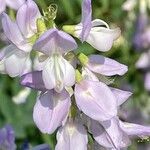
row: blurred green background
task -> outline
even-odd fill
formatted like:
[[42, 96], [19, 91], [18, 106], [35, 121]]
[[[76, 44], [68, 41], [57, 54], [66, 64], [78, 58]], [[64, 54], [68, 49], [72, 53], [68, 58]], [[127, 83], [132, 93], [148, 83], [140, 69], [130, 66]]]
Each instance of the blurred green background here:
[[[123, 105], [121, 109], [124, 111], [129, 113], [129, 119], [131, 115], [134, 117], [134, 112], [136, 117], [135, 120], [138, 120], [142, 125], [143, 121], [146, 124], [150, 123], [150, 97], [149, 92], [145, 90], [144, 86], [143, 73], [135, 68], [135, 64], [141, 54], [141, 52], [136, 51], [133, 46], [132, 41], [133, 36], [135, 31], [136, 21], [138, 14], [138, 4], [133, 10], [128, 12], [123, 10], [122, 6], [125, 0], [92, 0], [93, 14], [93, 19], [98, 18], [105, 20], [112, 27], [116, 26], [120, 27], [122, 31], [122, 35], [115, 43], [112, 49], [108, 52], [99, 54], [107, 56], [127, 65], [129, 68], [128, 72], [122, 77], [114, 77], [114, 82], [113, 86], [117, 87], [121, 87], [123, 89], [132, 91], [133, 95], [128, 102]], [[19, 150], [22, 143], [27, 140], [33, 145], [37, 145], [43, 143], [49, 143], [54, 149], [55, 141], [55, 134], [51, 135], [45, 135], [41, 134], [34, 124], [32, 117], [32, 112], [36, 99], [36, 95], [37, 93], [33, 91], [27, 99], [25, 103], [17, 105], [12, 101], [12, 97], [19, 93], [20, 90], [24, 88], [19, 85], [19, 78], [12, 79], [6, 75], [0, 75], [0, 128], [6, 124], [11, 124], [15, 130], [17, 140], [16, 140]], [[61, 29], [62, 25], [72, 24], [76, 24], [80, 22], [81, 14], [81, 0], [37, 0], [37, 4], [38, 4], [41, 11], [47, 7], [52, 3], [56, 3], [58, 6], [58, 11], [56, 21], [57, 26]], [[96, 51], [92, 47], [85, 43], [81, 45], [82, 44], [78, 41], [79, 46], [78, 51], [83, 52], [88, 55]], [[146, 145], [150, 144], [148, 141], [138, 142], [138, 139], [134, 141], [134, 144], [128, 149], [137, 150], [140, 145], [146, 144]], [[0, 41], [0, 47], [3, 47], [5, 44]], [[142, 115], [136, 115], [137, 112]], [[143, 115], [149, 117], [143, 117]]]

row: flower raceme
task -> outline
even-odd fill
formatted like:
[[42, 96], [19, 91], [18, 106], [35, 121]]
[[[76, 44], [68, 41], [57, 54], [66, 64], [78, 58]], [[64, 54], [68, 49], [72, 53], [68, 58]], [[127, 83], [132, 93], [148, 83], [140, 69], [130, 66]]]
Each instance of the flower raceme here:
[[[117, 75], [123, 76], [127, 72], [128, 67], [116, 61], [109, 58], [94, 54], [87, 56], [82, 53], [78, 54], [76, 53], [77, 45], [76, 41], [68, 34], [58, 29], [53, 25], [48, 29], [42, 30], [42, 33], [38, 34], [37, 20], [42, 17], [37, 6], [32, 0], [28, 0], [25, 4], [20, 7], [17, 13], [17, 19], [16, 23], [12, 22], [6, 14], [3, 14], [3, 20], [2, 18], [5, 33], [12, 44], [8, 46], [12, 49], [10, 53], [10, 48], [7, 48], [1, 54], [1, 72], [6, 73], [13, 77], [21, 74], [21, 85], [40, 91], [35, 104], [33, 112], [33, 118], [36, 125], [42, 133], [53, 134], [58, 128], [56, 150], [77, 150], [76, 144], [79, 145], [78, 150], [87, 150], [88, 142], [88, 131], [99, 144], [105, 148], [118, 150], [127, 147], [130, 143], [129, 137], [133, 135], [135, 136], [144, 135], [142, 136], [150, 135], [150, 131], [149, 127], [144, 127], [139, 125], [128, 124], [119, 120], [118, 111], [118, 107], [126, 101], [132, 94], [131, 92], [120, 90], [110, 86], [110, 82], [106, 78]], [[83, 0], [82, 5], [82, 16], [81, 23], [75, 26], [64, 26], [63, 29], [67, 32], [72, 34], [80, 39], [87, 42], [99, 51], [108, 51], [112, 47], [113, 43], [120, 35], [120, 28], [109, 29], [109, 25], [100, 19], [92, 21], [91, 17], [92, 13], [90, 0]], [[32, 49], [39, 55], [36, 60], [38, 67], [33, 71], [25, 71], [28, 72], [22, 75], [22, 70], [25, 69], [24, 63], [18, 63], [18, 51], [19, 51], [19, 58], [27, 59], [30, 53]], [[18, 71], [14, 72], [10, 65], [13, 61]], [[84, 122], [83, 116], [86, 116], [86, 122]], [[13, 28], [17, 35], [10, 29]], [[28, 56], [20, 56], [22, 53]], [[139, 128], [137, 132], [135, 132], [135, 128]], [[13, 46], [17, 51], [14, 52]], [[70, 57], [71, 54], [74, 57]]]

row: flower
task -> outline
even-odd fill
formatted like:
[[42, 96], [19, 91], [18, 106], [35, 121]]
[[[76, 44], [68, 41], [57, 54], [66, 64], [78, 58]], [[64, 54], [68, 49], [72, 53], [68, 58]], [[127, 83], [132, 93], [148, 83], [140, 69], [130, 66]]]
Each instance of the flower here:
[[[88, 57], [81, 53], [79, 56], [79, 59], [83, 65], [93, 72], [99, 74], [106, 76], [120, 75], [124, 75], [127, 71], [128, 70], [127, 66], [123, 65], [116, 61], [106, 57], [99, 55], [91, 55]], [[81, 59], [86, 60], [85, 62], [81, 61], [83, 60]], [[88, 58], [85, 58], [86, 57]]]
[[[81, 82], [76, 84], [74, 94], [75, 92], [75, 98], [78, 108], [84, 112], [87, 115], [95, 120], [102, 121], [111, 119], [111, 118], [117, 114], [117, 107], [116, 100], [112, 92], [111, 91], [104, 83], [100, 82], [93, 81], [87, 80], [82, 80]], [[108, 110], [109, 107], [109, 112]]]
[[3, 149], [12, 150], [16, 150], [15, 139], [14, 131], [10, 125], [6, 125], [6, 126], [0, 129], [0, 148]]
[[109, 27], [107, 23], [102, 20], [98, 19], [96, 19], [92, 21], [91, 16], [92, 12], [91, 5], [91, 0], [83, 0], [82, 5], [82, 16], [81, 23], [75, 26], [64, 26], [63, 29], [67, 32], [71, 33], [72, 34], [76, 37], [80, 39], [81, 39], [82, 42], [86, 41], [88, 43], [96, 49], [100, 51], [106, 51], [110, 50], [112, 46], [114, 41], [120, 36], [120, 32], [121, 32], [119, 28], [111, 29]]
[[67, 91], [63, 90], [61, 93], [57, 93], [53, 90], [50, 90], [45, 93], [41, 93], [39, 97], [38, 96], [37, 101], [34, 107], [33, 114], [33, 118], [35, 123], [42, 133], [46, 133], [51, 134], [60, 126], [61, 126], [63, 122], [67, 116], [69, 112], [69, 110], [71, 103], [70, 97]]
[[4, 10], [5, 12], [6, 6], [7, 6], [11, 8], [17, 10], [20, 6], [21, 8], [21, 4], [22, 6], [24, 2], [25, 4], [25, 0], [12, 0], [14, 1], [10, 0], [0, 0], [0, 5], [1, 3], [0, 8], [0, 15]]
[[34, 49], [43, 53], [42, 57], [41, 57], [40, 61], [43, 65], [42, 72], [43, 83], [44, 82], [46, 88], [50, 90], [54, 88], [57, 92], [61, 92], [65, 86], [70, 86], [74, 85], [75, 81], [75, 71], [73, 67], [68, 61], [63, 58], [63, 55], [68, 52], [77, 48], [77, 45], [74, 39], [69, 35], [63, 32], [56, 29], [50, 29], [42, 35], [41, 36], [37, 41], [34, 46]]
[[56, 150], [87, 150], [87, 146], [88, 140], [87, 133], [84, 126], [80, 123], [76, 121], [74, 121], [70, 120], [72, 121], [67, 121], [67, 123], [62, 127], [58, 130], [57, 135], [57, 143], [55, 149]]
[[[10, 45], [5, 47], [0, 54], [0, 72], [4, 74], [8, 74], [9, 76], [14, 77], [20, 75], [24, 72], [25, 66], [27, 65], [30, 53], [30, 52], [32, 49], [33, 43], [28, 39], [33, 37], [37, 31], [36, 22], [39, 17], [41, 17], [39, 10], [36, 4], [32, 0], [28, 0], [27, 2], [22, 5], [19, 9], [17, 13], [17, 17], [16, 22], [12, 21], [8, 16], [7, 14], [3, 13], [2, 22], [3, 27], [4, 31], [5, 34], [11, 43]], [[12, 63], [15, 66], [13, 67], [12, 68]]]

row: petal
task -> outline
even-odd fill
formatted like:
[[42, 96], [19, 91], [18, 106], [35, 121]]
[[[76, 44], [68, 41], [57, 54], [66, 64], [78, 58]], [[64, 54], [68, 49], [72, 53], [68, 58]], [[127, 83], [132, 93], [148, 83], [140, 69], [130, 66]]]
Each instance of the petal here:
[[[48, 60], [47, 61], [43, 69], [42, 73], [42, 77], [44, 84], [47, 90], [48, 89], [50, 90], [56, 87], [56, 82], [55, 77], [56, 79], [55, 73], [54, 66], [55, 68], [54, 61], [53, 57], [52, 57]], [[61, 81], [60, 85], [61, 87], [61, 91], [63, 89], [63, 85], [61, 84], [63, 84]]]
[[150, 52], [149, 50], [146, 54], [146, 52], [141, 54], [141, 55], [136, 64], [136, 67], [141, 69], [148, 68], [150, 66], [149, 61]]
[[88, 142], [87, 133], [83, 125], [79, 123], [75, 122], [67, 122], [67, 124], [63, 127], [60, 128], [57, 133], [57, 144], [55, 148], [55, 150], [87, 150], [87, 144]]
[[77, 48], [77, 45], [74, 39], [69, 35], [64, 32], [60, 31], [59, 31], [56, 29], [51, 29], [47, 31], [37, 40], [37, 41], [34, 46], [34, 49], [39, 51], [49, 56], [54, 53], [59, 53], [63, 54], [69, 51], [73, 50]]
[[7, 5], [11, 8], [17, 10], [20, 6], [21, 8], [21, 4], [22, 6], [25, 1], [26, 0], [12, 0], [14, 1], [10, 0], [5, 0]]
[[26, 42], [19, 29], [16, 23], [11, 20], [8, 16], [7, 14], [3, 13], [2, 18], [2, 24], [4, 31], [4, 32], [8, 39], [20, 49], [26, 52], [30, 51], [32, 48], [32, 46], [28, 43]]
[[112, 59], [105, 57], [104, 57], [100, 55], [92, 55], [90, 56], [89, 57], [89, 61], [87, 65], [88, 69], [89, 69], [94, 72], [97, 73], [107, 76], [120, 75], [124, 75], [127, 71], [128, 70], [127, 66], [124, 65]]
[[[46, 65], [46, 61], [45, 61], [48, 57], [46, 55], [42, 55], [41, 58], [42, 56], [42, 60], [38, 60], [40, 59], [40, 56], [38, 57], [37, 55], [34, 59], [33, 64], [33, 70], [39, 71], [43, 70], [44, 66]], [[44, 57], [44, 58], [43, 59], [43, 57]]]
[[114, 41], [119, 37], [121, 32], [119, 28], [114, 29], [110, 29], [103, 27], [93, 27], [90, 32], [89, 36], [87, 37], [86, 42], [87, 42], [96, 49], [100, 51], [106, 51], [110, 50], [112, 46]]
[[[28, 57], [28, 54], [27, 54], [20, 50], [16, 47], [13, 45], [11, 45], [7, 47], [2, 51], [0, 65], [0, 71], [3, 73], [5, 73], [12, 77], [15, 77], [21, 74], [22, 74], [22, 73], [24, 69], [25, 64]], [[13, 68], [12, 66], [13, 63]]]
[[47, 62], [43, 70], [42, 74], [44, 83], [47, 89], [50, 89], [48, 90], [55, 88], [56, 91], [58, 92], [62, 90], [64, 86], [72, 86], [75, 82], [75, 69], [61, 56], [59, 56], [55, 55], [51, 57]]
[[121, 129], [119, 125], [118, 119], [114, 118], [113, 119], [106, 121], [101, 124], [98, 122], [93, 120], [91, 123], [91, 131], [95, 140], [101, 145], [107, 148], [111, 148], [118, 149], [125, 147], [127, 147], [130, 143], [130, 141], [128, 137]]
[[99, 80], [95, 74], [91, 72], [88, 68], [82, 68], [82, 74], [83, 78], [88, 80], [95, 81], [99, 81]]
[[28, 73], [32, 71], [32, 61], [30, 57], [28, 57], [25, 63], [24, 69], [21, 75], [21, 76]]
[[120, 121], [120, 125], [123, 131], [127, 133], [129, 136], [134, 137], [138, 136], [142, 138], [145, 137], [150, 136], [150, 127], [148, 126], [144, 126], [136, 124], [124, 122]]
[[36, 4], [33, 0], [26, 0], [28, 1], [21, 6], [23, 7], [20, 7], [17, 13], [17, 23], [19, 27], [19, 28], [23, 34], [26, 38], [30, 38], [32, 36], [37, 32], [37, 28], [36, 23], [37, 19], [41, 17], [41, 15], [37, 5]]
[[65, 118], [68, 113], [71, 103], [69, 95], [65, 90], [61, 93], [57, 93], [53, 90], [49, 91], [48, 92], [41, 95], [37, 98], [37, 101], [34, 107], [33, 114], [33, 118], [35, 123], [42, 133], [46, 133], [51, 134], [62, 124], [62, 122]]
[[5, 0], [0, 0], [0, 14], [5, 11], [6, 7], [6, 3]]
[[91, 23], [92, 17], [92, 11], [91, 4], [91, 0], [83, 0], [82, 5], [82, 21], [81, 19], [82, 27], [82, 31], [80, 37], [81, 35], [81, 40], [82, 42], [85, 41], [88, 36], [92, 26], [92, 21]]
[[[116, 100], [113, 94], [109, 88], [108, 86], [101, 82], [97, 82], [85, 80], [83, 80], [83, 81], [75, 86], [75, 97], [77, 105], [86, 115], [94, 119], [95, 120], [102, 121], [110, 119], [117, 114], [117, 107]], [[108, 110], [109, 107], [109, 112]]]
[[21, 76], [21, 79], [20, 84], [26, 87], [32, 88], [36, 90], [45, 91], [46, 90], [42, 77], [42, 72], [40, 71], [35, 71], [30, 73], [24, 74], [25, 75]]
[[119, 89], [110, 87], [110, 88], [117, 100], [117, 105], [119, 106], [123, 104], [127, 99], [128, 101], [128, 99], [132, 94], [132, 93], [128, 91], [124, 91]]

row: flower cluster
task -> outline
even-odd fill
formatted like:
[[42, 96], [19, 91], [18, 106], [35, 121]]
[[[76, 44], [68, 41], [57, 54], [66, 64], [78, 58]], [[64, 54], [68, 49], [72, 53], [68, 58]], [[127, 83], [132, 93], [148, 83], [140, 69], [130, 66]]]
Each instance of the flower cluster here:
[[[150, 135], [150, 127], [141, 126], [136, 124], [128, 123], [119, 120], [118, 111], [119, 106], [125, 102], [132, 94], [127, 91], [123, 91], [110, 86], [111, 82], [108, 78], [115, 75], [124, 75], [128, 69], [125, 65], [104, 56], [95, 54], [88, 56], [82, 53], [77, 53], [76, 50], [78, 46], [75, 40], [71, 35], [77, 38], [82, 42], [86, 42], [99, 51], [105, 52], [111, 49], [114, 42], [120, 35], [120, 28], [111, 29], [107, 23], [99, 19], [92, 20], [91, 0], [82, 0], [82, 18], [80, 23], [76, 25], [67, 25], [63, 26], [63, 31], [58, 29], [54, 22], [56, 15], [56, 10], [50, 6], [43, 16], [41, 14], [35, 2], [31, 0], [27, 0], [19, 9], [16, 16], [16, 21], [12, 21], [5, 12], [2, 15], [2, 23], [4, 31], [11, 44], [3, 49], [3, 50], [0, 54], [0, 73], [7, 74], [12, 77], [21, 76], [21, 85], [40, 91], [33, 111], [33, 118], [35, 123], [42, 133], [52, 134], [57, 128], [57, 143], [55, 149], [58, 150], [86, 150], [88, 146], [88, 135], [92, 137], [100, 145], [107, 149], [119, 150], [119, 149], [128, 147], [130, 144], [130, 137], [136, 137], [134, 136], [144, 137]], [[30, 54], [32, 50], [35, 52], [36, 61], [36, 66], [32, 72], [31, 67]]]

